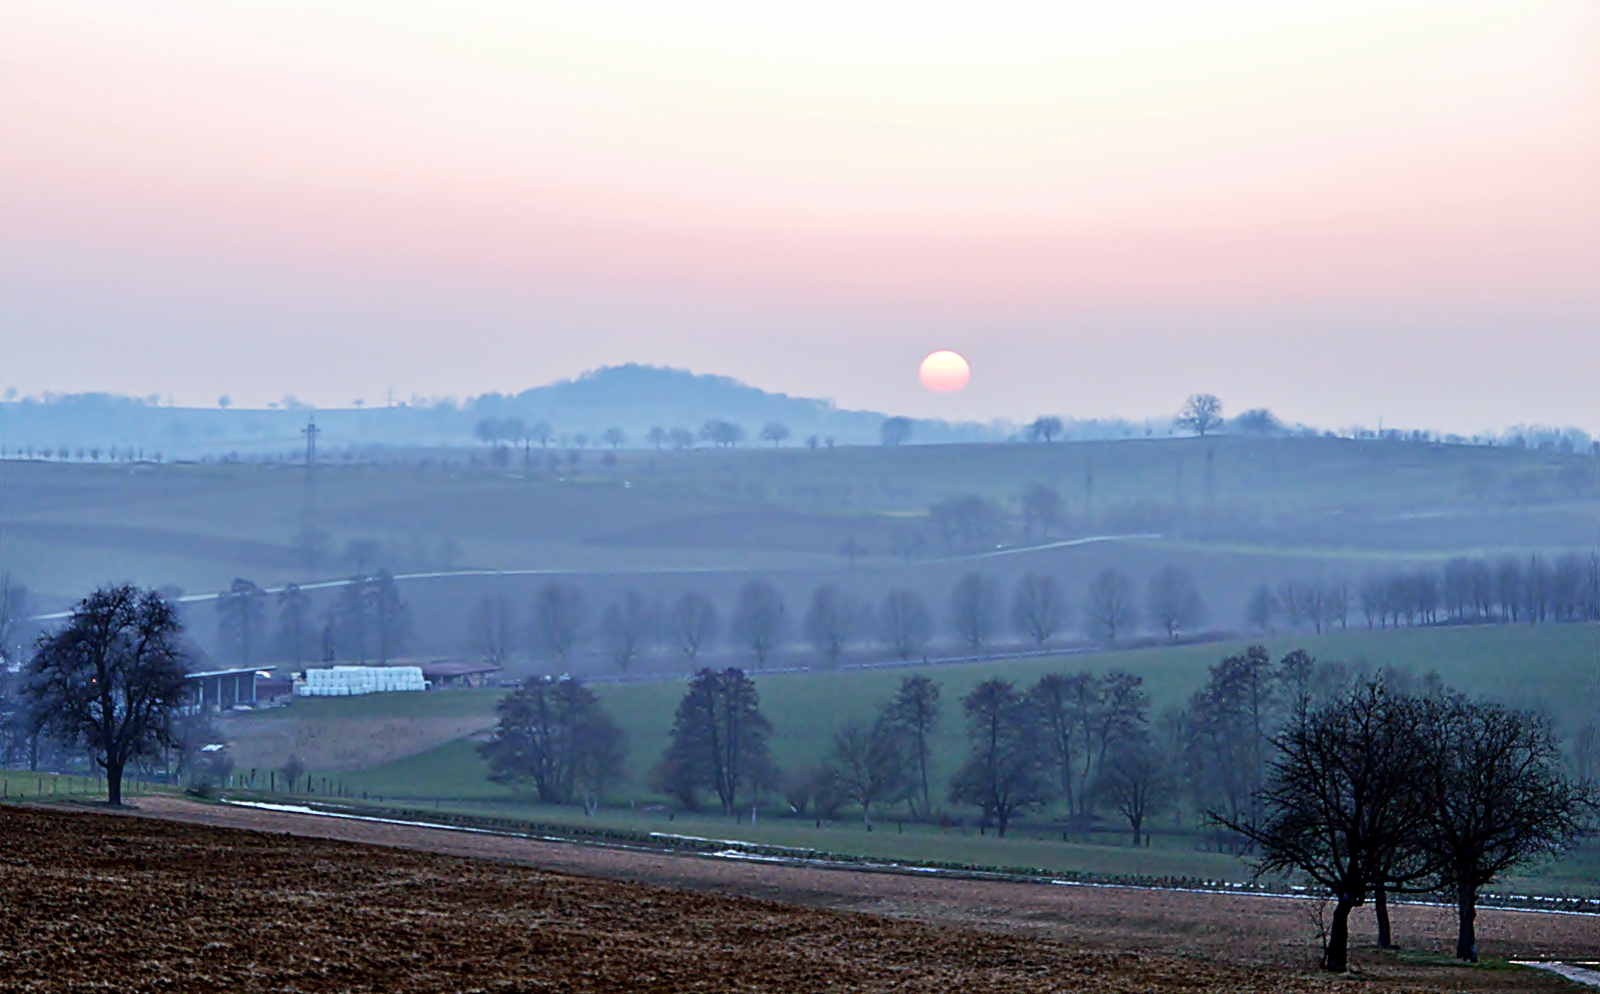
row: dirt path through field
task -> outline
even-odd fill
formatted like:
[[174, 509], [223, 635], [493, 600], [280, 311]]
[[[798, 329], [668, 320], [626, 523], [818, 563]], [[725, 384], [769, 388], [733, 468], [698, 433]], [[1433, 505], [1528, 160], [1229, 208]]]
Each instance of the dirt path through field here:
[[[1238, 964], [1304, 967], [1314, 962], [1317, 939], [1314, 902], [1278, 898], [927, 878], [910, 875], [782, 866], [727, 859], [646, 853], [571, 844], [200, 803], [169, 797], [139, 798], [137, 815], [388, 846], [428, 852], [514, 862], [560, 872], [774, 900], [794, 904], [1031, 935], [1083, 946], [1158, 954], [1196, 955]], [[1587, 959], [1600, 949], [1600, 918], [1484, 909], [1479, 918], [1480, 950], [1484, 956], [1524, 959]], [[1454, 919], [1449, 909], [1403, 905], [1392, 909], [1397, 942], [1409, 949], [1442, 952], [1453, 949]], [[1376, 940], [1371, 910], [1360, 909], [1353, 920], [1353, 945], [1369, 948]], [[1367, 970], [1382, 973], [1392, 968], [1373, 956], [1360, 956]], [[1472, 976], [1465, 976], [1462, 990], [1475, 986]]]

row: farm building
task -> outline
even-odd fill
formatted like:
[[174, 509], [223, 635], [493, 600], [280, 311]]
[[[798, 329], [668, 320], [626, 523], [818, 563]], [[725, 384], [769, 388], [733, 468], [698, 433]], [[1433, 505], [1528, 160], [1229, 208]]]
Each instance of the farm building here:
[[448, 687], [469, 688], [486, 686], [491, 676], [501, 671], [501, 667], [487, 663], [462, 660], [438, 660], [421, 665], [424, 676], [432, 688], [444, 688]]
[[334, 666], [326, 668], [309, 669], [294, 682], [294, 695], [302, 697], [352, 696], [373, 693], [427, 690], [428, 685], [419, 666]]
[[257, 701], [256, 684], [258, 678], [267, 675], [252, 668], [196, 672], [184, 675], [184, 684], [189, 710], [199, 712], [227, 710], [237, 705], [252, 705]]

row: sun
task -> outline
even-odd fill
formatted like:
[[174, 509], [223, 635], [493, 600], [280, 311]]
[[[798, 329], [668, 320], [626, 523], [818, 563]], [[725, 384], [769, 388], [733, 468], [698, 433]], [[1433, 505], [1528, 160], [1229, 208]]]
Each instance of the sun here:
[[940, 350], [932, 353], [923, 359], [919, 368], [919, 378], [923, 386], [932, 392], [951, 393], [959, 391], [969, 384], [971, 373], [970, 367], [966, 359], [954, 351]]

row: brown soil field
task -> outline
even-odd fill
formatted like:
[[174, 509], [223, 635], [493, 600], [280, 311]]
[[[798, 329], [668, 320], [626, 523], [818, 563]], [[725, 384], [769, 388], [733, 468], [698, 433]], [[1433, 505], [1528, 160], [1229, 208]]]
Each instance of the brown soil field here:
[[[1574, 990], [1566, 981], [1545, 973], [1424, 966], [1366, 954], [1355, 978], [1333, 980], [1303, 969], [1315, 938], [1305, 901], [948, 880], [728, 862], [198, 804], [167, 798], [140, 798], [142, 820], [47, 809], [0, 808], [0, 919], [11, 941], [0, 945], [0, 990], [388, 991], [655, 990], [1293, 990]], [[1600, 924], [1595, 919], [1486, 911], [1483, 944], [1487, 955], [1577, 959], [1600, 947]], [[1444, 924], [1431, 908], [1397, 908], [1401, 941]]]

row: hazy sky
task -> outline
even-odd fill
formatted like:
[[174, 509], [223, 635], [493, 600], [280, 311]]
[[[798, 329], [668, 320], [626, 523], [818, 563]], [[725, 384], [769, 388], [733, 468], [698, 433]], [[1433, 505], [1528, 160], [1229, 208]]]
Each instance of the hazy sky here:
[[[1165, 414], [1196, 390], [1326, 426], [1385, 422], [1469, 430], [1525, 422], [1600, 425], [1600, 3], [1064, 3], [949, 2], [661, 3], [361, 0], [5, 2], [0, 5], [0, 389], [161, 393], [187, 404], [262, 404], [291, 393], [323, 406], [524, 388], [600, 365], [639, 360], [733, 375], [763, 387], [896, 412], [962, 418]], [[959, 395], [931, 395], [915, 379], [918, 360], [940, 347], [970, 358], [973, 384]]]

